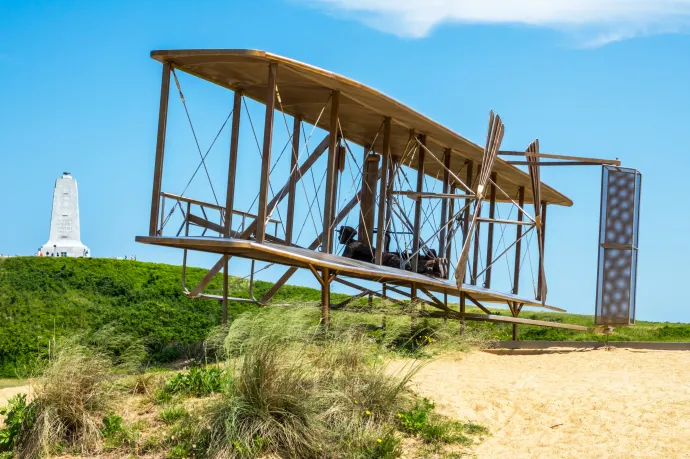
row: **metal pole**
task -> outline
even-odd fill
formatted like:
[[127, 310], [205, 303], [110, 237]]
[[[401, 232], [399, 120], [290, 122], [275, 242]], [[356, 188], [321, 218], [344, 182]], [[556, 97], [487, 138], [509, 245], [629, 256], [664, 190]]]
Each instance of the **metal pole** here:
[[229, 256], [225, 254], [224, 259], [223, 287], [222, 313], [222, 324], [226, 326], [228, 319], [228, 302], [229, 292], [228, 281], [229, 271], [228, 273], [229, 265]]
[[[517, 295], [519, 292], [520, 268], [521, 262], [521, 249], [522, 225], [517, 225], [516, 242], [514, 269], [513, 286], [512, 293]], [[517, 216], [517, 221], [523, 221], [523, 215], [525, 188], [522, 186], [518, 188], [518, 202], [519, 206]]]
[[267, 214], [267, 205], [269, 188], [271, 152], [273, 128], [273, 123], [275, 107], [277, 63], [269, 63], [266, 104], [266, 110], [264, 128], [263, 150], [260, 181], [260, 192], [259, 194], [255, 236], [256, 241], [260, 243], [264, 243]]
[[[466, 210], [463, 216], [462, 229], [463, 238], [462, 236], [463, 246], [464, 246], [466, 240], [469, 236], [469, 225], [470, 221], [469, 218], [471, 210], [470, 202], [470, 198], [465, 198], [465, 204]], [[473, 161], [467, 160], [466, 182], [467, 186], [471, 188], [473, 187]], [[465, 278], [461, 281], [465, 282]], [[448, 258], [450, 259], [450, 255]]]
[[230, 143], [230, 152], [226, 198], [225, 221], [225, 237], [230, 237], [232, 226], [232, 222], [234, 207], [234, 200], [238, 151], [239, 132], [240, 126], [241, 112], [242, 92], [238, 90], [234, 95], [232, 129]]
[[[440, 222], [441, 230], [439, 234], [439, 245], [438, 256], [442, 257], [445, 252], [446, 242], [446, 226], [448, 219], [448, 199], [443, 199], [441, 203], [441, 217]], [[442, 193], [447, 194], [449, 190], [450, 173], [449, 175], [451, 153], [451, 149], [447, 148], [444, 152], [444, 164], [446, 168], [444, 171], [442, 189]]]
[[322, 285], [321, 293], [322, 299], [322, 325], [326, 328], [328, 328], [329, 324], [330, 293], [330, 284], [329, 280], [330, 276], [330, 268], [323, 268], [322, 273], [323, 278]]
[[[450, 225], [451, 230], [448, 231], [448, 239], [446, 244], [445, 253], [445, 257], [448, 262], [449, 266], [452, 253], [452, 248], [455, 232], [451, 229], [455, 226], [452, 222]], [[447, 219], [453, 218], [455, 214], [454, 210], [455, 204], [455, 200], [451, 198], [448, 208], [448, 215]], [[450, 192], [454, 195], [456, 191], [455, 185], [450, 185]], [[451, 274], [451, 270], [449, 268], [447, 274], [447, 279], [450, 279]]]
[[167, 61], [163, 66], [159, 111], [159, 115], [154, 172], [149, 232], [149, 236], [156, 236], [157, 232], [157, 224], [159, 216], [162, 179], [164, 156], [166, 131], [170, 81], [171, 64]]
[[[386, 229], [384, 236], [384, 248], [386, 252], [390, 251], [390, 246], [391, 238], [386, 236], [388, 233], [387, 229], [390, 228], [392, 216], [392, 193], [387, 193], [385, 205], [386, 207], [384, 229]], [[394, 174], [396, 159], [392, 154], [388, 162], [387, 184], [394, 180]]]
[[326, 174], [323, 227], [321, 243], [321, 250], [325, 253], [332, 253], [332, 233], [334, 206], [335, 186], [337, 163], [336, 165], [338, 142], [338, 116], [340, 95], [339, 91], [333, 91], [331, 99], [330, 128], [328, 155]]
[[[418, 271], [418, 264], [420, 245], [421, 222], [422, 214], [422, 198], [415, 200], [414, 213], [413, 242], [413, 246], [412, 250], [414, 254], [411, 261], [412, 272], [417, 273]], [[418, 162], [417, 173], [416, 191], [420, 194], [423, 190], [424, 182], [424, 169], [425, 149], [420, 147], [419, 146], [417, 158]], [[426, 144], [426, 135], [420, 135], [419, 140], [422, 146]]]
[[[367, 163], [369, 152], [371, 147], [364, 145], [364, 153], [362, 161], [361, 193], [360, 206], [359, 226], [358, 235], [358, 240], [366, 243], [366, 239], [367, 235], [364, 229], [366, 228], [366, 219], [367, 211], [371, 211], [371, 207], [369, 204], [369, 191], [367, 179], [368, 174]], [[369, 237], [371, 237], [371, 233], [369, 233]]]
[[541, 249], [542, 253], [539, 259], [538, 284], [537, 289], [537, 300], [541, 301], [545, 300], [546, 294], [544, 287], [543, 270], [544, 270], [543, 263], [545, 250], [545, 241], [546, 219], [547, 202], [542, 200], [541, 203], [541, 231], [539, 235], [541, 242]]
[[367, 198], [361, 202], [365, 205], [362, 209], [363, 225], [360, 229], [360, 241], [364, 242], [368, 245], [372, 246], [374, 241], [373, 231], [374, 229], [375, 205], [377, 193], [376, 187], [378, 179], [378, 172], [380, 155], [372, 154], [367, 157], [365, 164], [366, 174], [366, 181], [363, 187], [363, 195]]
[[296, 116], [294, 119], [292, 141], [292, 152], [288, 190], [287, 215], [285, 239], [287, 246], [292, 243], [294, 220], [294, 212], [296, 193], [297, 176], [299, 172], [297, 165], [300, 146], [301, 116]]
[[[491, 288], [491, 274], [493, 251], [494, 223], [490, 222], [488, 226], [487, 248], [486, 259], [486, 264], [487, 268], [485, 274], [484, 288]], [[495, 219], [496, 193], [497, 173], [493, 172], [491, 175], [492, 184], [490, 190], [490, 200], [489, 219]]]
[[380, 185], [379, 192], [379, 203], [377, 224], [376, 245], [376, 253], [375, 251], [376, 264], [381, 265], [384, 248], [386, 223], [385, 219], [386, 215], [386, 205], [388, 198], [388, 181], [389, 175], [388, 173], [390, 157], [391, 127], [391, 118], [387, 117], [384, 121], [384, 133], [382, 157]]

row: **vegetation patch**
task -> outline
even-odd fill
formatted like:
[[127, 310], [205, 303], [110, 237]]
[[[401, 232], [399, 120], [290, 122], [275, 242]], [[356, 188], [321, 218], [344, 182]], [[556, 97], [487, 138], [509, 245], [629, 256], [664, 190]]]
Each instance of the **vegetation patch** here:
[[177, 395], [199, 397], [210, 395], [221, 392], [226, 381], [226, 375], [225, 371], [215, 367], [193, 367], [190, 370], [178, 373], [168, 380], [159, 392], [159, 400], [164, 401], [168, 401], [173, 395]]
[[408, 410], [404, 410], [397, 414], [400, 429], [406, 433], [417, 436], [426, 443], [435, 444], [460, 444], [468, 447], [473, 441], [472, 436], [484, 436], [488, 434], [488, 430], [483, 426], [472, 423], [464, 423], [446, 418], [432, 412], [435, 408], [434, 403], [426, 398], [416, 401], [414, 407]]

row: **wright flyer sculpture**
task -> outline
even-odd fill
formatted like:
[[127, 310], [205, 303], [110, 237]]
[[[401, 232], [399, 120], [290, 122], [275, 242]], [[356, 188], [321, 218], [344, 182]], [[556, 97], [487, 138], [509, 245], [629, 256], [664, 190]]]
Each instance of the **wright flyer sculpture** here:
[[[524, 150], [501, 150], [505, 127], [500, 116], [490, 111], [486, 140], [479, 145], [374, 89], [334, 73], [265, 51], [233, 50], [153, 50], [151, 57], [162, 63], [163, 71], [148, 235], [136, 237], [138, 242], [182, 249], [183, 253], [182, 284], [186, 296], [222, 301], [225, 320], [229, 301], [266, 305], [299, 268], [313, 273], [321, 288], [323, 325], [328, 326], [330, 312], [364, 296], [413, 301], [423, 316], [513, 324], [513, 339], [517, 339], [518, 325], [537, 325], [587, 331], [590, 327], [520, 318], [523, 307], [565, 311], [549, 303], [545, 263], [548, 206], [572, 206], [572, 200], [541, 180], [540, 169], [549, 166], [602, 166], [608, 180], [602, 200], [602, 231], [600, 235], [600, 277], [597, 288], [597, 325], [624, 325], [633, 324], [639, 211], [639, 172], [620, 167], [620, 161], [542, 153], [537, 139]], [[203, 153], [184, 93], [183, 73], [229, 90], [233, 97], [225, 102], [228, 115], [214, 139], [229, 129], [229, 148], [225, 202], [218, 199], [206, 159], [216, 141]], [[215, 202], [185, 195], [189, 185], [176, 194], [162, 189], [170, 94], [178, 95], [197, 148], [193, 154], [199, 164], [189, 175], [207, 177]], [[248, 294], [242, 298], [229, 297], [228, 272], [233, 258], [251, 259]], [[218, 260], [195, 286], [186, 286], [186, 265], [189, 250], [217, 254]], [[262, 269], [285, 266], [276, 283], [258, 299], [254, 294], [254, 276]], [[252, 174], [254, 189], [238, 190], [238, 159], [252, 156], [261, 166], [242, 173]], [[355, 292], [349, 299], [332, 305], [331, 286], [334, 281]], [[204, 292], [210, 281], [223, 271], [223, 295]], [[256, 148], [239, 145], [240, 128], [250, 130]], [[263, 133], [256, 132], [262, 121], [251, 118], [250, 104], [263, 112]], [[278, 129], [287, 140], [282, 147], [272, 145]], [[492, 305], [508, 306], [508, 315], [494, 313], [488, 308]], [[254, 194], [249, 207], [240, 199]], [[280, 171], [288, 178], [282, 183], [276, 181]], [[479, 312], [468, 312], [466, 304], [475, 306]]]

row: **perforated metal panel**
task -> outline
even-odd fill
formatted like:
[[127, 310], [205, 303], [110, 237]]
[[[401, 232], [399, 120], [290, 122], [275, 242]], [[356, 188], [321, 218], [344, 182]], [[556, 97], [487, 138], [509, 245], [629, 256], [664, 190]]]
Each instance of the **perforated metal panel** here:
[[599, 325], [633, 325], [635, 320], [635, 306], [640, 204], [641, 175], [637, 170], [610, 166], [604, 166], [602, 172], [602, 183], [599, 246], [598, 273], [595, 323]]

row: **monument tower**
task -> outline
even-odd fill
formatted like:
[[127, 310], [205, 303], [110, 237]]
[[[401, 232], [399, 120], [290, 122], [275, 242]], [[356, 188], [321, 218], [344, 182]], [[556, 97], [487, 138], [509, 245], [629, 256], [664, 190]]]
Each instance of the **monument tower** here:
[[68, 172], [64, 172], [61, 178], [57, 178], [54, 191], [49, 240], [40, 250], [40, 255], [47, 256], [90, 257], [90, 250], [81, 241], [77, 182]]

